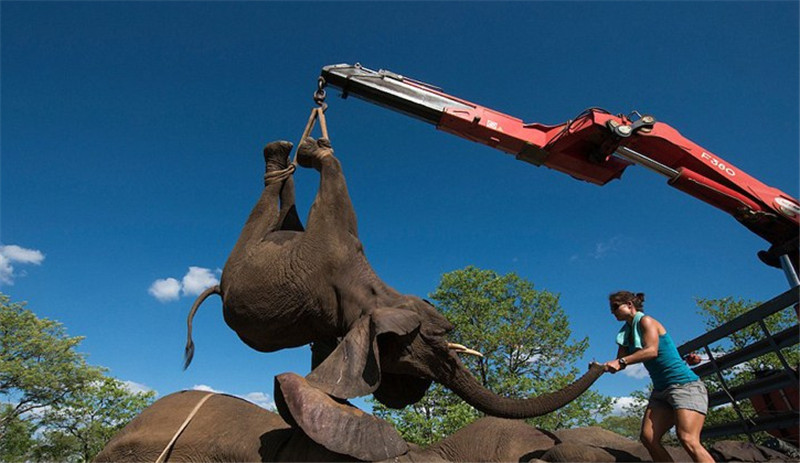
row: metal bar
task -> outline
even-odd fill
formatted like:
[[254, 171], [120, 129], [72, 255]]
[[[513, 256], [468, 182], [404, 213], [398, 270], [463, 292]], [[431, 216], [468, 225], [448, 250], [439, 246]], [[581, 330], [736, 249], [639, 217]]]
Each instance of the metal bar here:
[[321, 74], [329, 86], [341, 90], [343, 98], [352, 95], [364, 100], [413, 117], [435, 125], [439, 123], [445, 108], [454, 107], [469, 109], [472, 107], [459, 101], [439, 93], [430, 86], [420, 84], [411, 79], [407, 80], [400, 75], [386, 71], [373, 71], [358, 65], [354, 66], [346, 65], [334, 65], [323, 67]]
[[676, 170], [671, 168], [627, 147], [621, 146], [614, 152], [619, 156], [631, 162], [645, 167], [655, 172], [670, 178], [671, 179], [676, 178], [680, 173]]
[[710, 438], [730, 435], [735, 434], [750, 434], [756, 432], [774, 429], [790, 428], [796, 428], [800, 419], [800, 413], [793, 411], [766, 417], [758, 417], [752, 420], [752, 424], [747, 425], [743, 428], [741, 423], [728, 423], [704, 428], [701, 434], [701, 438]]
[[758, 307], [710, 331], [705, 334], [683, 344], [678, 349], [681, 356], [685, 355], [699, 349], [754, 323], [761, 319], [799, 302], [800, 295], [797, 289], [790, 289]]
[[732, 395], [722, 374], [721, 373], [721, 369], [719, 369], [711, 351], [708, 345], [705, 345], [705, 349], [709, 357], [710, 363], [719, 380], [722, 391], [726, 394], [740, 421], [742, 427], [748, 435], [748, 439], [752, 442], [754, 442], [753, 438], [747, 430], [748, 426], [746, 419], [737, 402]]
[[755, 379], [742, 385], [731, 388], [727, 391], [722, 390], [709, 394], [709, 407], [713, 407], [727, 403], [732, 399], [738, 401], [742, 401], [755, 396], [771, 392], [777, 389], [781, 389], [788, 386], [797, 386], [796, 376], [789, 374], [782, 370], [777, 370], [774, 375]]
[[[773, 339], [776, 344], [773, 346], [768, 339], [763, 339], [755, 342], [743, 348], [718, 357], [715, 359], [717, 367], [721, 369], [726, 369], [761, 356], [774, 350], [775, 347], [782, 349], [800, 343], [800, 336], [798, 336], [798, 324], [780, 332], [773, 336]], [[693, 368], [694, 373], [701, 377], [707, 376], [713, 373], [713, 367], [706, 363]]]
[[[783, 366], [785, 371], [790, 372], [794, 370], [790, 367], [787, 361], [781, 352], [781, 348], [777, 345], [776, 341], [773, 337], [765, 323], [763, 319], [759, 320], [759, 324], [762, 330], [766, 336], [766, 340], [769, 342], [770, 346], [777, 356], [778, 356], [779, 360]], [[794, 327], [795, 334], [797, 331], [797, 327]], [[800, 337], [799, 339], [794, 341], [800, 341]]]
[[779, 257], [780, 263], [789, 283], [792, 288], [797, 288], [800, 284], [800, 278], [798, 278], [798, 274], [794, 268], [788, 255], [784, 254]]

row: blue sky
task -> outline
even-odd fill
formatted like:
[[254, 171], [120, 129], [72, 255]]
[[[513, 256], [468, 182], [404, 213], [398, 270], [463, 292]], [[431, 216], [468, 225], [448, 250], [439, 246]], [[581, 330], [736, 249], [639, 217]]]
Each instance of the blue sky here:
[[[798, 2], [648, 2], [377, 3], [1, 2], [0, 234], [2, 291], [45, 317], [61, 320], [72, 335], [86, 336], [82, 346], [91, 363], [106, 366], [114, 376], [166, 394], [200, 385], [269, 402], [276, 373], [309, 371], [309, 352], [303, 348], [265, 355], [249, 350], [223, 322], [219, 298], [207, 301], [194, 320], [195, 359], [188, 372], [181, 371], [186, 319], [196, 285], [217, 277], [262, 186], [262, 145], [279, 138], [297, 142], [307, 119], [321, 66], [357, 62], [373, 69], [384, 68], [443, 87], [445, 91], [531, 122], [560, 123], [595, 105], [619, 114], [637, 110], [669, 123], [688, 138], [765, 183], [798, 197]], [[622, 288], [647, 293], [647, 311], [665, 324], [679, 344], [702, 333], [694, 298], [738, 297], [765, 301], [789, 287], [781, 272], [761, 264], [755, 254], [767, 244], [725, 214], [666, 185], [665, 179], [636, 166], [603, 188], [515, 160], [500, 152], [437, 131], [431, 126], [355, 99], [340, 100], [330, 91], [327, 117], [332, 142], [345, 170], [367, 255], [380, 277], [400, 291], [424, 296], [434, 290], [442, 273], [472, 265], [521, 275], [539, 288], [559, 293], [576, 338], [589, 337], [590, 347], [582, 363], [611, 358], [617, 323], [608, 312], [606, 294]], [[607, 375], [594, 386], [600, 392], [620, 397], [647, 385], [647, 379]], [[304, 218], [318, 186], [316, 172], [301, 170], [296, 175], [300, 213]], [[160, 301], [149, 291], [158, 280], [169, 280], [176, 299]]]

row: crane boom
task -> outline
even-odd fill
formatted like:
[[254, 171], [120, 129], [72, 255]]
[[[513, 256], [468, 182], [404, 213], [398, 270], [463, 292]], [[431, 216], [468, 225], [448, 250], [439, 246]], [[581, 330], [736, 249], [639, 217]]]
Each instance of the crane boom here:
[[670, 185], [730, 214], [746, 227], [772, 245], [771, 250], [759, 252], [759, 257], [770, 265], [779, 266], [779, 256], [790, 256], [796, 274], [797, 265], [798, 233], [800, 226], [800, 202], [795, 198], [752, 177], [713, 153], [685, 138], [675, 129], [649, 115], [616, 115], [599, 108], [587, 109], [571, 120], [557, 125], [526, 123], [517, 118], [448, 94], [438, 87], [385, 70], [374, 71], [360, 65], [338, 64], [323, 67], [321, 74], [326, 84], [340, 90], [345, 98], [351, 95], [435, 125], [440, 130], [501, 150], [529, 163], [550, 168], [598, 185], [620, 178], [624, 170], [631, 164], [641, 165], [666, 177]]

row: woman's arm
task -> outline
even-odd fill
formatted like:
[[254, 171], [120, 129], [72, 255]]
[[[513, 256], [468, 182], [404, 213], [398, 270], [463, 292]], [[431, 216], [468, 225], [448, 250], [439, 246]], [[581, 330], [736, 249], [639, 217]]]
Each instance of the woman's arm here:
[[618, 350], [617, 352], [616, 359], [605, 363], [604, 366], [604, 371], [614, 373], [622, 369], [621, 365], [619, 363], [618, 359], [628, 354], [628, 349], [623, 346], [618, 346]]
[[618, 347], [617, 359], [604, 363], [605, 372], [615, 373], [625, 368], [622, 364], [622, 362], [626, 365], [643, 362], [656, 358], [658, 354], [659, 337], [661, 329], [660, 323], [651, 317], [645, 316], [640, 320], [639, 325], [641, 327], [643, 348], [631, 354], [628, 353], [628, 349], [622, 346]]
[[643, 362], [656, 358], [658, 354], [660, 323], [651, 317], [645, 316], [640, 320], [639, 325], [641, 327], [643, 348], [633, 353], [623, 357], [626, 364], [631, 364]]

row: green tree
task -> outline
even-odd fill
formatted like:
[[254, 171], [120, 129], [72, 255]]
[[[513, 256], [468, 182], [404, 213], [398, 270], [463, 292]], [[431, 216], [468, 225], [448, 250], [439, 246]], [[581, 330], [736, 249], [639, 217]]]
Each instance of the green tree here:
[[117, 431], [121, 429], [143, 409], [152, 403], [155, 395], [153, 391], [142, 393], [132, 393], [123, 382], [108, 376], [71, 396], [65, 401], [46, 411], [42, 420], [42, 426], [47, 430], [37, 452], [38, 457], [44, 460], [62, 459], [68, 457], [77, 461], [89, 461], [98, 453]]
[[[580, 359], [588, 346], [588, 338], [572, 341], [569, 322], [556, 294], [535, 289], [533, 284], [512, 273], [504, 275], [470, 266], [464, 269], [444, 274], [439, 285], [431, 297], [437, 307], [456, 327], [449, 335], [451, 340], [482, 352], [484, 357], [463, 356], [462, 361], [482, 384], [496, 393], [511, 397], [530, 397], [553, 391], [576, 379], [582, 371], [573, 364]], [[420, 402], [398, 411], [388, 409], [373, 401], [375, 414], [393, 423], [407, 440], [424, 445], [447, 436], [482, 415], [450, 391], [435, 383]], [[530, 420], [531, 424], [551, 430], [568, 427], [596, 424], [595, 417], [610, 410], [612, 399], [589, 390], [572, 403], [548, 415]]]
[[7, 462], [21, 462], [26, 461], [35, 442], [33, 435], [36, 429], [35, 425], [29, 421], [21, 418], [12, 412], [14, 407], [8, 404], [2, 404], [0, 407], [0, 416], [7, 417], [4, 419], [3, 434], [0, 438], [0, 461]]
[[108, 439], [153, 400], [154, 393], [131, 393], [120, 380], [105, 376], [105, 369], [87, 364], [85, 356], [75, 350], [83, 338], [68, 336], [64, 327], [58, 322], [38, 317], [22, 303], [12, 303], [7, 295], [0, 294], [0, 461], [88, 461], [99, 451]]
[[22, 303], [12, 303], [7, 295], [0, 294], [0, 400], [10, 406], [0, 418], [0, 437], [4, 435], [8, 423], [21, 416], [30, 416], [47, 407], [51, 407], [63, 401], [72, 392], [85, 387], [101, 378], [101, 370], [87, 364], [83, 355], [74, 350], [83, 338], [67, 336], [64, 328], [60, 323], [47, 319], [39, 318]]

